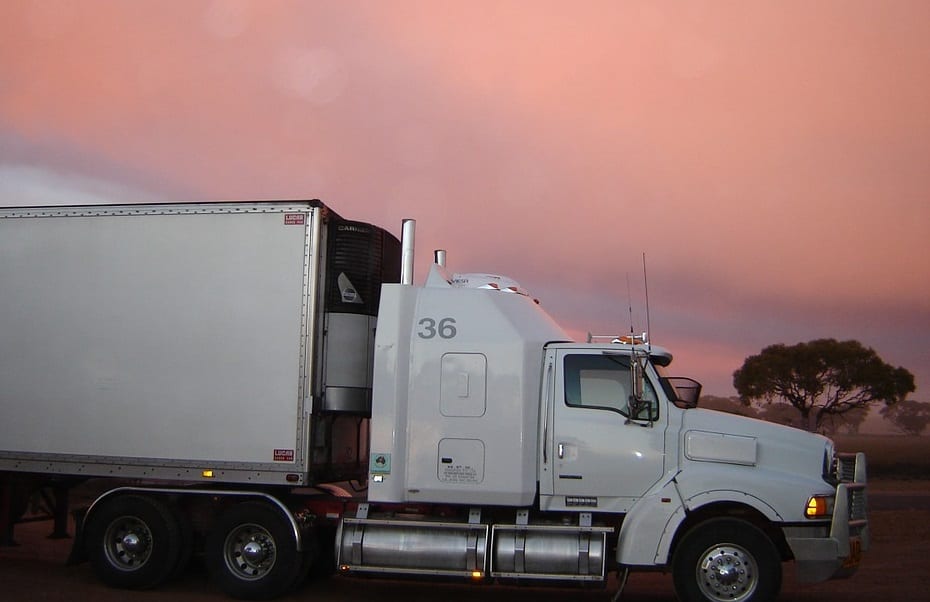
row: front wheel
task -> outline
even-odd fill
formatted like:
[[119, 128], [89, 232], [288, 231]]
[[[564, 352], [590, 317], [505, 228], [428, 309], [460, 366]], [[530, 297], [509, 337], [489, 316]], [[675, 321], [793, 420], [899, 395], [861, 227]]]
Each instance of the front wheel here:
[[716, 519], [697, 526], [687, 533], [677, 548], [673, 560], [673, 578], [677, 595], [682, 601], [731, 602], [770, 602], [777, 597], [781, 584], [781, 560], [775, 547], [767, 535], [750, 523], [735, 519]]
[[234, 506], [221, 516], [213, 527], [206, 543], [206, 559], [211, 575], [224, 592], [233, 597], [253, 600], [274, 598], [283, 594], [294, 585], [301, 573], [303, 562], [302, 553], [297, 550], [297, 543], [290, 525], [281, 512], [265, 503], [257, 502], [244, 502]]

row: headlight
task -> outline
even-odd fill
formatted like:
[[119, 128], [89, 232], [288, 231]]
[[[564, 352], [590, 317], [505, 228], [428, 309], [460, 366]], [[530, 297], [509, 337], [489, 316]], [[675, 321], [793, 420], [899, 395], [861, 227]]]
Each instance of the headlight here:
[[804, 513], [806, 518], [811, 519], [818, 519], [829, 518], [833, 515], [835, 497], [832, 495], [816, 495], [810, 497], [807, 502]]

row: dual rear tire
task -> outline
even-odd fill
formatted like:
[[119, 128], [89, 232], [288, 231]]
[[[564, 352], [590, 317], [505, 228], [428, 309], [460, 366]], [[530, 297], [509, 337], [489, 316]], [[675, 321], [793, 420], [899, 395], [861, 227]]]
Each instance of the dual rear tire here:
[[[187, 521], [180, 513], [157, 497], [131, 494], [105, 499], [85, 525], [86, 552], [94, 571], [100, 580], [112, 587], [127, 589], [151, 589], [163, 583], [183, 570], [192, 548], [192, 536]], [[250, 501], [233, 505], [215, 521], [206, 540], [205, 549], [206, 563], [212, 578], [225, 593], [235, 598], [259, 600], [277, 597], [291, 589], [307, 571], [311, 555], [297, 550], [297, 540], [291, 523], [278, 508], [262, 502]]]
[[290, 524], [277, 509], [260, 502], [245, 502], [233, 506], [221, 516], [211, 530], [206, 543], [206, 563], [212, 578], [223, 591], [232, 597], [256, 600], [276, 597], [290, 590], [305, 573], [304, 552], [298, 551], [295, 534]]
[[85, 526], [86, 552], [91, 565], [100, 580], [113, 587], [132, 589], [148, 589], [158, 586], [175, 573], [184, 558], [184, 537], [181, 530], [181, 521], [170, 507], [159, 499], [138, 495], [123, 495], [104, 501]]

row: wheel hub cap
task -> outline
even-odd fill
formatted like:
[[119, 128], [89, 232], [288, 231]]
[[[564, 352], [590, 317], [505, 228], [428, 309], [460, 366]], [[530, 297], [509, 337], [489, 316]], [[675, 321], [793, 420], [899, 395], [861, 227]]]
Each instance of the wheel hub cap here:
[[264, 548], [258, 541], [251, 541], [243, 546], [242, 551], [243, 557], [250, 563], [256, 564], [261, 562], [265, 556]]
[[122, 545], [125, 550], [130, 553], [138, 553], [143, 549], [143, 545], [139, 536], [132, 532], [129, 532], [124, 535], [122, 539]]
[[[715, 572], [717, 581], [722, 584], [728, 586], [738, 582], [740, 573], [739, 570], [739, 562], [737, 561], [731, 564], [730, 562], [724, 561], [711, 568], [711, 570]], [[714, 578], [713, 573], [710, 578]]]

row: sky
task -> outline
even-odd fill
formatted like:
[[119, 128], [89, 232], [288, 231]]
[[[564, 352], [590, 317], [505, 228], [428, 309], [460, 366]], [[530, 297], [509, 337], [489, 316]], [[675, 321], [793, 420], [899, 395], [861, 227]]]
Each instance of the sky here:
[[417, 281], [424, 279], [432, 248], [446, 248], [451, 271], [500, 273], [516, 279], [573, 335], [639, 332], [649, 328], [651, 340], [675, 353], [671, 372], [701, 380], [706, 394], [733, 396], [732, 372], [765, 346], [824, 338], [856, 339], [917, 377], [915, 399], [930, 401], [930, 6], [925, 0], [711, 1], [482, 1], [86, 0], [0, 1], [0, 205], [320, 198], [344, 217], [379, 224], [399, 235], [401, 218], [417, 218]]

